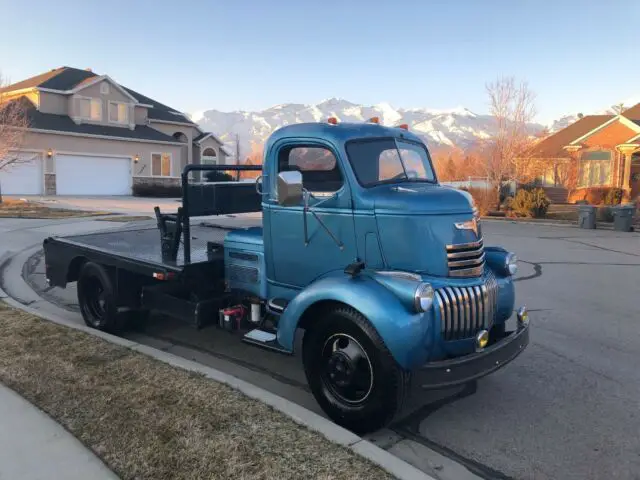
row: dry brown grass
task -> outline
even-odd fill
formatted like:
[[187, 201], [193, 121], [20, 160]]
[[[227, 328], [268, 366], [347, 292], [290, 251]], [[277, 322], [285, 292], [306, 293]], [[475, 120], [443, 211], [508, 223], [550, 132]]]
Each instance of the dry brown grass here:
[[5, 199], [0, 204], [0, 218], [20, 218], [43, 219], [70, 218], [77, 217], [98, 216], [109, 215], [109, 212], [93, 211], [72, 210], [57, 208], [51, 208], [41, 203], [19, 200], [13, 200]]
[[392, 478], [378, 467], [316, 433], [298, 425], [282, 414], [223, 385], [81, 332], [51, 323], [0, 303], [0, 381], [16, 391], [49, 414], [95, 452], [123, 479], [367, 479]]

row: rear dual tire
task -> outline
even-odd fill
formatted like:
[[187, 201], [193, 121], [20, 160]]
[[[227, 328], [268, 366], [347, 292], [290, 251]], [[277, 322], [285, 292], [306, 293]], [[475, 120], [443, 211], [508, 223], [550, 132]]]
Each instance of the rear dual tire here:
[[407, 391], [408, 375], [397, 363], [374, 328], [364, 316], [352, 308], [345, 306], [339, 306], [327, 311], [322, 318], [317, 319], [305, 334], [303, 342], [303, 362], [308, 383], [317, 402], [334, 422], [358, 434], [373, 432], [389, 424], [401, 411]]

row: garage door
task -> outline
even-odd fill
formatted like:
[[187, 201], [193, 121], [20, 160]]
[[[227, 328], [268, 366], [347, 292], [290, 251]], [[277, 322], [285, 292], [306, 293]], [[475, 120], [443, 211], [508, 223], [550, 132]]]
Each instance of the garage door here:
[[126, 157], [105, 157], [58, 154], [55, 158], [56, 178], [56, 190], [58, 195], [131, 195], [131, 159]]
[[43, 170], [42, 155], [35, 153], [21, 153], [16, 156], [17, 160], [5, 165], [6, 159], [0, 159], [0, 186], [2, 194], [11, 195], [38, 195], [42, 194], [43, 188]]

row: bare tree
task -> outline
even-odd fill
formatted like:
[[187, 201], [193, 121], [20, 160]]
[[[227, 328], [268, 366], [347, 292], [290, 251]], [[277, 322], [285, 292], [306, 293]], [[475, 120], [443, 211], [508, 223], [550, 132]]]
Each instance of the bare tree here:
[[[12, 165], [21, 162], [22, 160], [18, 153], [24, 139], [25, 132], [28, 125], [28, 121], [24, 107], [22, 103], [16, 99], [11, 99], [3, 90], [5, 83], [0, 73], [0, 171], [11, 168]], [[0, 203], [2, 203], [2, 186], [0, 183]]]
[[[239, 136], [236, 132], [235, 137], [235, 151], [236, 165], [240, 165], [241, 161], [240, 152], [240, 143]], [[240, 171], [236, 171], [236, 180], [239, 181], [240, 179]]]
[[495, 122], [495, 134], [485, 142], [481, 149], [485, 174], [497, 192], [497, 205], [499, 209], [500, 188], [504, 181], [512, 179], [518, 181], [530, 166], [528, 161], [525, 157], [525, 152], [530, 148], [532, 141], [528, 126], [535, 116], [535, 95], [530, 89], [526, 82], [517, 83], [514, 77], [501, 77], [485, 86], [489, 98], [491, 114]]
[[614, 105], [611, 107], [613, 111], [616, 115], [619, 115], [625, 110], [624, 103], [621, 103]]

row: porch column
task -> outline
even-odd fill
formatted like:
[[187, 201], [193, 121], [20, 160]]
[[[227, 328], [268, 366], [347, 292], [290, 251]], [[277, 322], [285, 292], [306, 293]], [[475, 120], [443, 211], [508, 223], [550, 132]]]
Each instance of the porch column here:
[[620, 187], [624, 190], [624, 200], [631, 200], [631, 165], [633, 153], [637, 151], [640, 145], [636, 144], [625, 144], [617, 146], [618, 151], [622, 154], [624, 161], [623, 169], [620, 176], [622, 180]]

